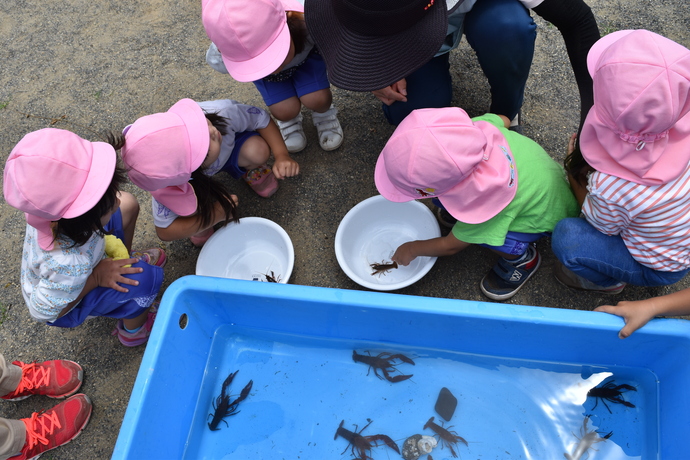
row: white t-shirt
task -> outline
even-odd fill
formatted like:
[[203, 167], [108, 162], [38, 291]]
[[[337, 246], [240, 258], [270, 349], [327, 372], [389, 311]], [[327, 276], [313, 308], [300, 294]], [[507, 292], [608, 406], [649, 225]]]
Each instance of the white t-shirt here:
[[95, 267], [105, 256], [105, 245], [104, 238], [96, 233], [82, 246], [68, 247], [74, 243], [66, 239], [56, 239], [53, 250], [47, 251], [38, 246], [37, 229], [27, 224], [23, 250], [21, 269], [21, 284], [23, 296], [32, 317], [39, 322], [49, 322], [54, 321], [65, 307], [76, 299], [84, 288], [87, 280]]
[[[221, 170], [230, 157], [235, 146], [235, 133], [250, 131], [266, 128], [271, 118], [266, 111], [257, 107], [240, 103], [233, 100], [226, 99], [224, 100], [206, 101], [198, 103], [205, 113], [216, 113], [227, 120], [228, 124], [227, 129], [228, 133], [222, 136], [219, 158], [208, 168], [203, 172], [207, 175], [212, 176]], [[167, 228], [179, 216], [152, 197], [152, 207], [154, 223], [158, 228]]]

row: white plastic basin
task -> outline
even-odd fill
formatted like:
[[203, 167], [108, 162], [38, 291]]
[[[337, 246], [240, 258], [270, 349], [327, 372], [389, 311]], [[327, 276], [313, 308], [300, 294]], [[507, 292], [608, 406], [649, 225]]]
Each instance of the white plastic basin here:
[[294, 266], [294, 249], [290, 238], [282, 227], [270, 220], [258, 217], [246, 217], [241, 219], [239, 223], [231, 223], [215, 232], [204, 245], [197, 260], [196, 271], [198, 275], [247, 280], [268, 281], [267, 276], [273, 277], [276, 281], [287, 284]]
[[364, 200], [351, 209], [341, 221], [335, 237], [335, 251], [339, 265], [349, 278], [363, 287], [382, 291], [395, 290], [411, 285], [423, 277], [433, 267], [436, 257], [418, 257], [407, 266], [401, 266], [384, 274], [372, 275], [371, 264], [384, 262], [388, 263], [398, 246], [408, 241], [433, 238], [441, 235], [440, 229], [434, 214], [423, 204], [416, 201], [397, 203], [389, 201], [380, 195]]

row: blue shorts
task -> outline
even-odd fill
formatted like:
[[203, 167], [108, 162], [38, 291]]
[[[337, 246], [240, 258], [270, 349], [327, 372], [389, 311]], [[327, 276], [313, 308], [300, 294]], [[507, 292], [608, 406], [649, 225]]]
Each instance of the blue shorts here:
[[[550, 232], [533, 233], [525, 233], [508, 231], [505, 238], [504, 244], [501, 246], [493, 246], [486, 244], [477, 244], [480, 246], [484, 247], [507, 254], [515, 255], [519, 256], [525, 253], [530, 243], [531, 243], [545, 236], [550, 236]], [[446, 209], [444, 207], [438, 198], [433, 198], [432, 203], [439, 208]]]
[[247, 171], [243, 168], [239, 167], [238, 162], [241, 148], [246, 141], [246, 140], [255, 135], [259, 135], [259, 133], [255, 131], [242, 131], [244, 132], [235, 133], [235, 143], [230, 157], [223, 166], [221, 170], [231, 175], [235, 179], [241, 178]]
[[296, 97], [300, 98], [305, 95], [315, 92], [322, 89], [330, 88], [330, 84], [327, 75], [325, 62], [320, 54], [316, 53], [311, 53], [307, 58], [296, 70], [292, 77], [284, 81], [276, 82], [263, 79], [253, 82], [262, 96], [266, 105], [270, 107], [272, 105], [292, 97]]
[[[97, 287], [91, 291], [69, 312], [48, 325], [60, 327], [76, 327], [82, 323], [90, 316], [102, 316], [123, 319], [130, 319], [138, 316], [148, 309], [155, 299], [163, 282], [163, 269], [141, 261], [132, 265], [136, 267], [141, 267], [145, 270], [139, 274], [124, 275], [128, 278], [139, 280], [138, 286], [125, 285], [129, 292], [123, 293], [110, 288]], [[112, 234], [123, 240], [124, 236], [121, 210], [118, 209], [104, 228]]]

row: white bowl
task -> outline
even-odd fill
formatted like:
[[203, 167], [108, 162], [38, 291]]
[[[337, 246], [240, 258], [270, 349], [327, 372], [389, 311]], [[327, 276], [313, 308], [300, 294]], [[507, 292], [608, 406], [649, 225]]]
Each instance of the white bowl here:
[[423, 277], [434, 265], [437, 257], [418, 257], [407, 266], [402, 266], [380, 275], [372, 275], [370, 264], [384, 262], [388, 263], [398, 246], [409, 241], [439, 237], [441, 233], [437, 220], [428, 207], [417, 201], [398, 203], [390, 201], [379, 195], [364, 200], [351, 209], [342, 220], [336, 233], [335, 242], [335, 250], [338, 263], [349, 278], [360, 285], [371, 289], [383, 291], [399, 289], [411, 285]]
[[260, 281], [267, 281], [267, 276], [271, 276], [281, 283], [287, 283], [291, 275], [294, 265], [294, 249], [290, 238], [283, 228], [270, 220], [258, 217], [246, 217], [240, 219], [240, 223], [231, 223], [215, 232], [204, 245], [197, 260], [196, 271], [197, 275]]

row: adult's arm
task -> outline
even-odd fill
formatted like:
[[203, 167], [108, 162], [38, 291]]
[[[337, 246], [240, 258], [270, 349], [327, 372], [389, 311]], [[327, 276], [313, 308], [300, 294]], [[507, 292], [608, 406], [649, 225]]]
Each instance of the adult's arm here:
[[581, 106], [580, 129], [589, 110], [593, 104], [593, 88], [592, 79], [587, 70], [587, 55], [592, 45], [599, 39], [600, 35], [596, 21], [590, 7], [582, 0], [545, 0], [533, 9], [537, 14], [557, 27], [562, 34], [580, 93]]

